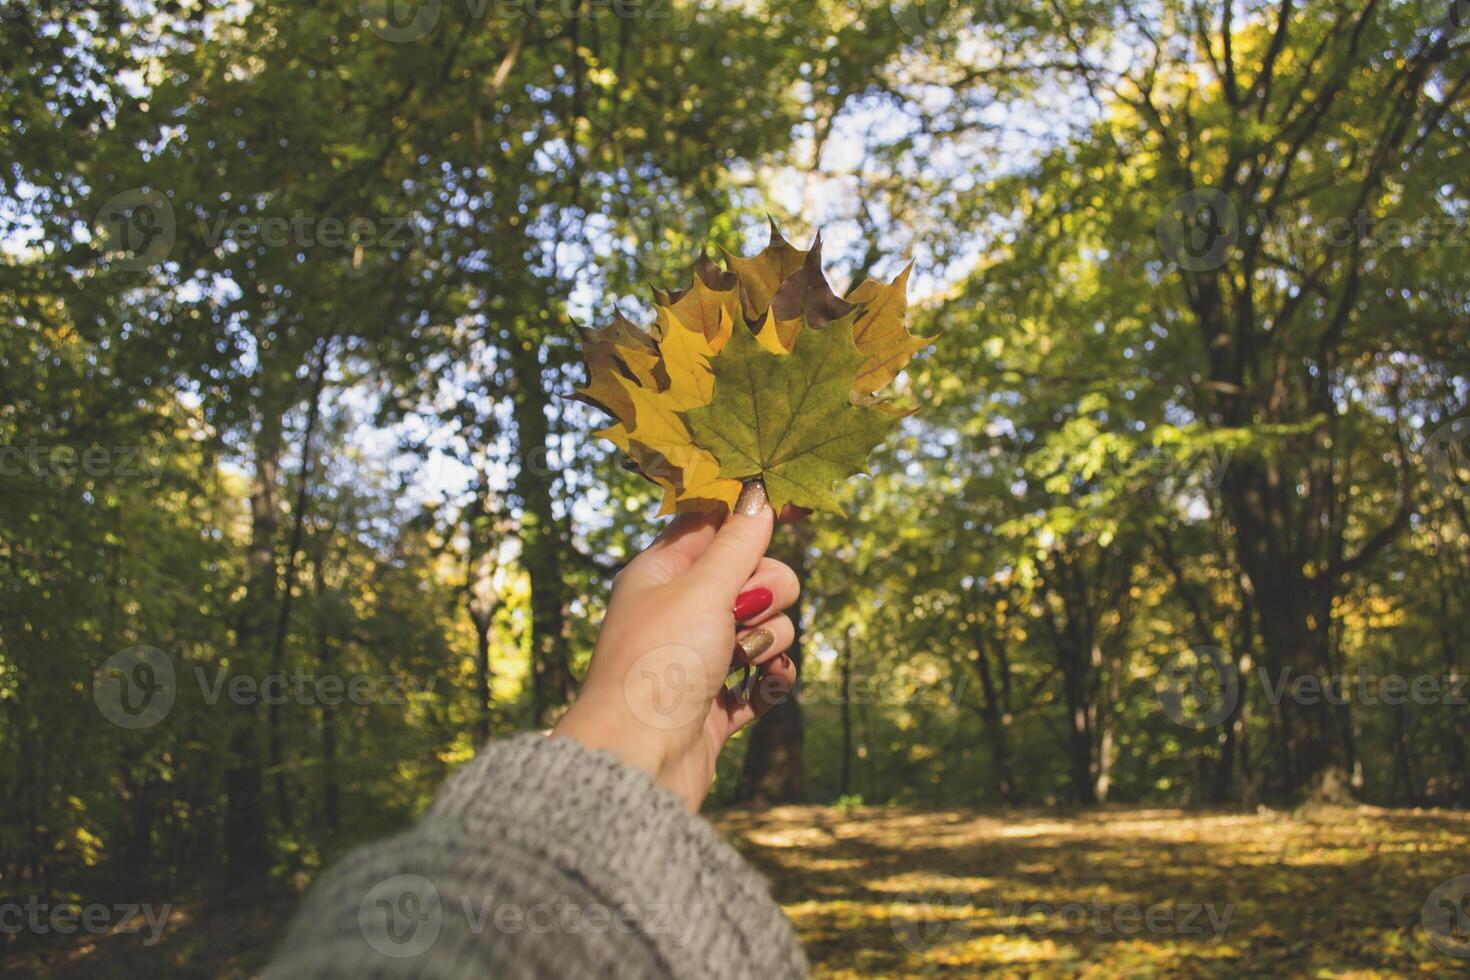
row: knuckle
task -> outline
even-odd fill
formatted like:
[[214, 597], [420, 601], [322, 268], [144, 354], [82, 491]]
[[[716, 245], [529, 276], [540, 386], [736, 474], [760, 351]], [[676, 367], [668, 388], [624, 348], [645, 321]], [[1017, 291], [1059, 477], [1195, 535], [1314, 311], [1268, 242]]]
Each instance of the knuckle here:
[[794, 604], [801, 595], [801, 582], [794, 570], [781, 562], [779, 574], [783, 590], [789, 596], [787, 604]]

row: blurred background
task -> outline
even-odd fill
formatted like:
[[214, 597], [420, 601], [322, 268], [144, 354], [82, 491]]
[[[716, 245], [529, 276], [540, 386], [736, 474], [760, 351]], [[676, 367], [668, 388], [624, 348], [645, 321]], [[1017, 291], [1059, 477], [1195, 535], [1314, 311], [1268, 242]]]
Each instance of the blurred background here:
[[[16, 974], [250, 976], [265, 962], [302, 886], [350, 846], [406, 826], [486, 737], [548, 726], [576, 693], [613, 573], [657, 532], [657, 492], [592, 435], [599, 414], [569, 397], [583, 378], [575, 326], [647, 319], [653, 288], [683, 285], [706, 244], [749, 255], [766, 244], [768, 214], [800, 248], [820, 229], [834, 285], [896, 277], [912, 260], [910, 329], [937, 338], [896, 384], [922, 410], [845, 490], [846, 513], [784, 529], [774, 551], [802, 573], [801, 693], [740, 738], [722, 761], [710, 813], [772, 878], [821, 975], [1369, 972], [1454, 971], [1470, 956], [1470, 409], [1470, 4], [1456, 0], [705, 0], [3, 0], [0, 35], [0, 943]], [[1066, 929], [1067, 904], [1232, 910], [1226, 928]], [[107, 913], [65, 928], [64, 909]]]

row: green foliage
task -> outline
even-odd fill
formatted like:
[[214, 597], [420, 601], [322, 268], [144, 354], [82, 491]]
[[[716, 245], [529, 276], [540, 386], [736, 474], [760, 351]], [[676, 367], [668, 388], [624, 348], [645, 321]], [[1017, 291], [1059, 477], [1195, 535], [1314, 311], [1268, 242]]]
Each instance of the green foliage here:
[[[606, 329], [613, 309], [652, 314], [640, 297], [685, 283], [706, 241], [738, 256], [758, 242], [768, 208], [805, 236], [824, 226], [834, 278], [865, 311], [852, 329], [873, 376], [917, 405], [834, 500], [848, 516], [816, 515], [782, 543], [800, 558], [805, 792], [849, 817], [883, 804], [1258, 803], [1340, 770], [1363, 800], [1390, 805], [1470, 806], [1470, 720], [1453, 698], [1320, 709], [1269, 693], [1281, 672], [1374, 685], [1385, 677], [1463, 679], [1470, 607], [1470, 521], [1453, 422], [1467, 406], [1465, 220], [1470, 49], [1430, 3], [1246, 3], [858, 4], [797, 0], [699, 5], [693, 16], [658, 25], [593, 3], [548, 16], [446, 3], [432, 31], [408, 43], [382, 37], [355, 3], [21, 4], [2, 19], [0, 349], [0, 891], [66, 897], [126, 888], [201, 892], [246, 869], [296, 887], [355, 842], [405, 824], [484, 737], [549, 724], [577, 689], [613, 573], [650, 538], [659, 494], [590, 433], [575, 322]], [[180, 682], [172, 710], [153, 728], [127, 730], [99, 711], [93, 672], [136, 646], [159, 650]], [[1236, 672], [1239, 697], [1211, 724], [1171, 718], [1161, 691], [1207, 648]], [[370, 678], [375, 695], [337, 703], [209, 698], [199, 679]], [[172, 235], [143, 262], [122, 228], [98, 219], [130, 201]], [[854, 370], [841, 320], [808, 335], [823, 370]], [[1233, 224], [1218, 255], [1188, 206], [1207, 188]], [[716, 802], [738, 802], [748, 734], [721, 763]], [[911, 353], [930, 335], [944, 338], [895, 378], [883, 350]], [[1406, 951], [1357, 966], [1403, 968], [1420, 940], [1399, 935]], [[770, 470], [782, 450], [758, 440], [741, 448]], [[848, 922], [798, 923], [820, 945]]]

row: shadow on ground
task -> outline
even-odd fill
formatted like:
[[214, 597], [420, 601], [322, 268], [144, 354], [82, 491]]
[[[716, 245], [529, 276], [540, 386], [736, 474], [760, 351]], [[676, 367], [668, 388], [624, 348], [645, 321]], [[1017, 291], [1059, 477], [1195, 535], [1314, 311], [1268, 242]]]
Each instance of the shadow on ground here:
[[1426, 932], [1422, 917], [1426, 899], [1441, 881], [1470, 873], [1470, 814], [1346, 808], [1254, 813], [1110, 808], [1068, 816], [1047, 812], [916, 811], [907, 809], [790, 807], [764, 811], [731, 810], [715, 820], [770, 880], [804, 942], [816, 977], [954, 975], [1102, 977], [1311, 976], [1358, 977], [1470, 973], [1470, 937]]
[[[798, 930], [817, 978], [930, 976], [1067, 977], [1374, 977], [1470, 974], [1470, 936], [1425, 929], [1424, 904], [1439, 883], [1470, 872], [1470, 813], [1337, 808], [1290, 814], [1111, 808], [1072, 814], [865, 807], [845, 809], [806, 806], [718, 812], [712, 819], [767, 877]], [[0, 966], [0, 975], [72, 978], [246, 978], [259, 974], [296, 905], [288, 896], [247, 901], [179, 903], [158, 943], [146, 947], [139, 932], [57, 939]]]

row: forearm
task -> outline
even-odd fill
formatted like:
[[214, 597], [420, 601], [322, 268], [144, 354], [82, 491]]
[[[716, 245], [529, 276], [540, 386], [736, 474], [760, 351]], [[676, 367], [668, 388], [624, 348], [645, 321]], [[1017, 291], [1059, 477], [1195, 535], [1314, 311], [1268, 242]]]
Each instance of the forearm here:
[[703, 819], [687, 813], [679, 800], [655, 786], [650, 775], [569, 739], [529, 735], [492, 743], [444, 788], [422, 823], [408, 834], [356, 851], [325, 875], [312, 890], [268, 977], [452, 976], [779, 977], [803, 975], [804, 962], [787, 922], [761, 880]]

